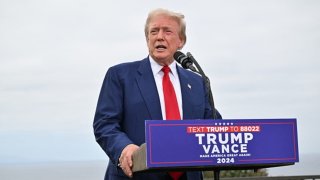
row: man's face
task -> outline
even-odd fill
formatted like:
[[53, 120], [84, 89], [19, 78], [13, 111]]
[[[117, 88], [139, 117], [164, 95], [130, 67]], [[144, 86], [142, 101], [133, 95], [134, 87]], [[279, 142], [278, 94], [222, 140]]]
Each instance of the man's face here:
[[173, 55], [178, 49], [182, 48], [184, 42], [179, 36], [179, 26], [177, 22], [173, 19], [169, 17], [165, 16], [156, 16], [150, 21], [149, 25], [147, 41], [150, 56], [161, 65], [169, 65], [173, 60]]

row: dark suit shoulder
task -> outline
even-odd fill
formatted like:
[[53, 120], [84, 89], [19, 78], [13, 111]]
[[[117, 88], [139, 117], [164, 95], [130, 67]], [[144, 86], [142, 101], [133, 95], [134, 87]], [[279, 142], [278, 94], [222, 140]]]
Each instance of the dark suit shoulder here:
[[192, 79], [198, 81], [203, 81], [202, 76], [200, 74], [193, 72], [189, 70], [187, 70], [178, 65], [178, 72], [179, 72], [184, 75], [189, 79], [191, 78]]
[[116, 75], [120, 77], [127, 77], [132, 75], [132, 73], [136, 73], [138, 69], [142, 66], [143, 66], [148, 63], [148, 58], [145, 58], [145, 59], [134, 61], [122, 63], [109, 67], [108, 70], [107, 74], [111, 74]]

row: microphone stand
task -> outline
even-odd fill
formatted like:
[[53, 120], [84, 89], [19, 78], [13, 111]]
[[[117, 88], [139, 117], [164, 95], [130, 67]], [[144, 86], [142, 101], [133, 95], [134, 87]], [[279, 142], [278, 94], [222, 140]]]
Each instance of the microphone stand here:
[[[190, 52], [187, 52], [186, 54], [189, 59], [193, 62], [198, 70], [199, 71], [195, 71], [191, 69], [194, 72], [199, 73], [202, 77], [205, 83], [206, 89], [208, 91], [209, 97], [209, 102], [212, 109], [212, 118], [215, 119], [217, 118], [214, 102], [212, 93], [211, 89], [210, 82], [209, 78], [207, 77], [198, 63], [194, 58]], [[220, 178], [220, 170], [218, 169], [213, 171], [214, 175], [213, 179], [215, 180], [219, 180]]]
[[217, 119], [217, 118], [214, 102], [212, 93], [211, 88], [210, 81], [208, 77], [207, 77], [198, 63], [191, 54], [192, 53], [188, 52], [186, 54], [188, 58], [190, 58], [196, 66], [196, 67], [198, 70], [198, 72], [197, 71], [193, 71], [198, 73], [202, 76], [202, 77], [205, 83], [205, 85], [209, 95], [209, 102], [212, 109], [212, 117], [213, 119]]

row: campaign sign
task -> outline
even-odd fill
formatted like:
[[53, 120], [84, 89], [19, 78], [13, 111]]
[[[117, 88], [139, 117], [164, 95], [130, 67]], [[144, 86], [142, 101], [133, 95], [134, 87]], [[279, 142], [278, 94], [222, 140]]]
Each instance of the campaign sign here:
[[294, 163], [299, 161], [298, 148], [296, 119], [251, 119], [247, 120], [169, 120], [165, 121], [157, 120], [150, 120], [146, 121], [146, 126], [147, 168], [173, 167], [202, 166], [227, 166], [248, 165], [261, 164]]

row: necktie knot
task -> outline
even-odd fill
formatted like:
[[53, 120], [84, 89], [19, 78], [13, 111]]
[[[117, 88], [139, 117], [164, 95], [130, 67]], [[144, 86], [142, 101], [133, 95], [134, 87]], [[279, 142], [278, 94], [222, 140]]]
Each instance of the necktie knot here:
[[166, 65], [166, 66], [163, 67], [162, 70], [164, 73], [164, 74], [168, 74], [170, 71], [170, 67]]

